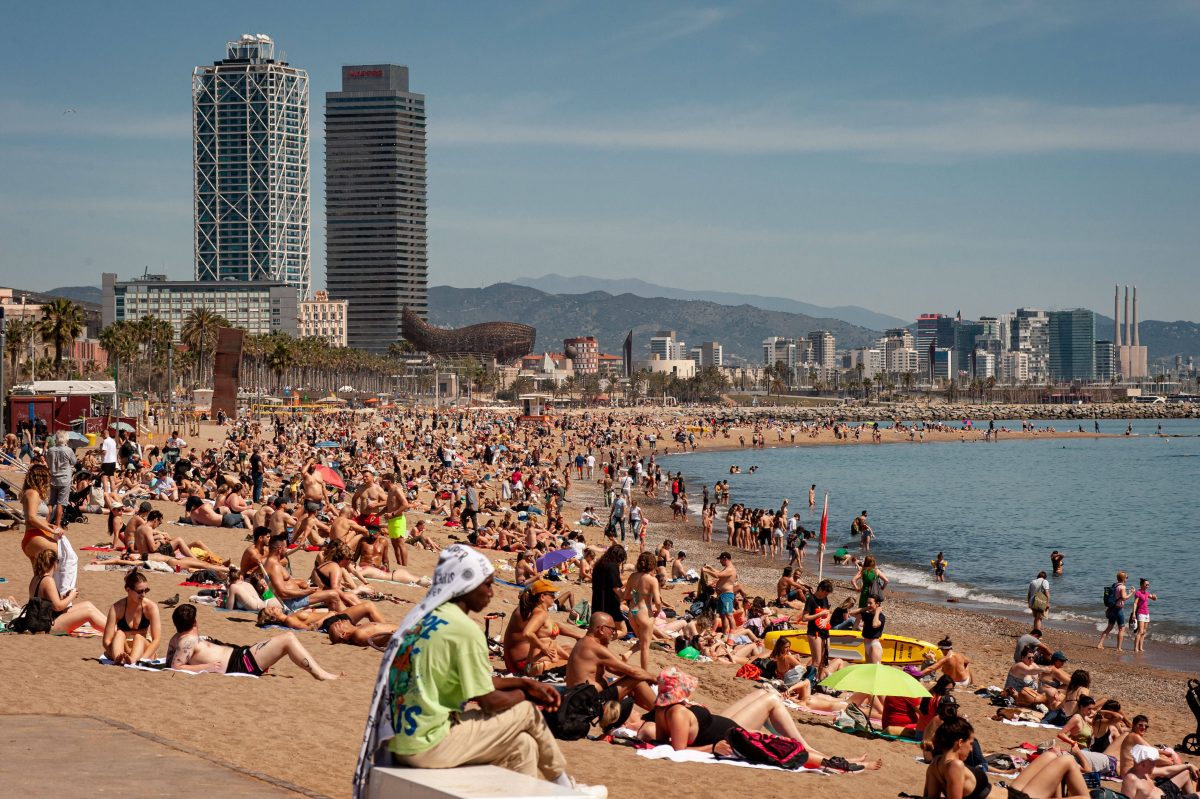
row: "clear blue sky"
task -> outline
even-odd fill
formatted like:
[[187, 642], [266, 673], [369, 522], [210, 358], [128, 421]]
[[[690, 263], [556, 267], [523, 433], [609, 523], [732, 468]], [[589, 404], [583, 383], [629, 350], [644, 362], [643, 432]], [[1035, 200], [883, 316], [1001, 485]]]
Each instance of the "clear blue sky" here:
[[146, 266], [181, 279], [192, 276], [190, 75], [192, 67], [223, 57], [224, 42], [246, 32], [267, 32], [292, 63], [309, 71], [312, 91], [314, 285], [324, 285], [322, 98], [337, 87], [340, 64], [390, 61], [410, 65], [413, 90], [426, 94], [429, 112], [430, 282], [467, 286], [550, 272], [636, 277], [668, 285], [773, 293], [827, 305], [853, 303], [907, 318], [924, 311], [994, 314], [1019, 306], [1111, 308], [1112, 283], [1138, 283], [1143, 319], [1198, 319], [1200, 223], [1200, 4], [1192, 0], [1123, 3], [1040, 0], [855, 0], [734, 4], [545, 2], [524, 3], [268, 2], [7, 4], [0, 51], [0, 283], [32, 288], [98, 283], [101, 270], [132, 276]]

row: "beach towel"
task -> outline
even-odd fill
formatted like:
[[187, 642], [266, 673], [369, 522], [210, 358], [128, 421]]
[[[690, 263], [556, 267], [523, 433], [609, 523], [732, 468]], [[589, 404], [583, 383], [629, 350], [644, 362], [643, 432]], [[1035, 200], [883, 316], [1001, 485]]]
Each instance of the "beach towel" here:
[[[142, 661], [137, 664], [125, 664], [122, 668], [153, 672], [170, 672], [198, 676], [202, 672], [194, 672], [176, 669], [167, 668], [165, 657], [149, 661]], [[98, 662], [104, 666], [116, 666], [119, 665], [106, 656], [102, 656]], [[247, 677], [257, 679], [256, 675], [238, 673], [236, 674], [225, 674], [217, 676], [236, 677]]]
[[1063, 728], [1054, 725], [1028, 721], [1000, 719], [1001, 723], [1012, 726], [1029, 727], [1056, 730], [1060, 730]]
[[775, 770], [783, 772], [811, 774], [824, 776], [828, 773], [821, 768], [813, 769], [808, 768], [790, 769], [784, 769], [779, 767], [761, 764], [753, 764], [740, 760], [715, 757], [712, 753], [695, 750], [686, 750], [676, 751], [668, 743], [651, 748], [634, 750], [638, 756], [653, 760], [666, 760], [678, 763], [697, 763], [730, 765], [745, 768]]
[[76, 587], [78, 567], [78, 558], [65, 533], [58, 539], [58, 550], [59, 562], [53, 577], [61, 597]]
[[61, 633], [51, 633], [56, 636], [84, 638], [98, 637], [103, 635], [103, 631], [95, 629], [89, 622], [85, 622], [84, 624], [69, 632]]
[[80, 547], [80, 551], [107, 552], [114, 552], [113, 548], [110, 546], [83, 546], [85, 547]]

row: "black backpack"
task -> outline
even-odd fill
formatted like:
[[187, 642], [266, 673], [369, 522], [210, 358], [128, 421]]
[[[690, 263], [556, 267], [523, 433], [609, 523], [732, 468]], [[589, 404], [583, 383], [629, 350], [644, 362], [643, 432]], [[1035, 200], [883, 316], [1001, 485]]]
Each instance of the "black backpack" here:
[[544, 712], [545, 721], [556, 739], [565, 740], [578, 740], [587, 736], [593, 722], [599, 717], [602, 707], [598, 690], [590, 683], [582, 683], [566, 689], [562, 694], [559, 708], [553, 712]]
[[20, 633], [48, 633], [53, 625], [54, 616], [52, 602], [40, 597], [33, 597], [28, 602], [19, 616], [13, 619], [9, 626], [12, 631]]

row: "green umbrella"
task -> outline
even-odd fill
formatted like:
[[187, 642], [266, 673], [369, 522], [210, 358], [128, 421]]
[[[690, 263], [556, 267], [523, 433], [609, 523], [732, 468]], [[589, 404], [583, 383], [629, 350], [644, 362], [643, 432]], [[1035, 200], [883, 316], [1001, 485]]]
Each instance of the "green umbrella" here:
[[899, 668], [881, 664], [857, 664], [838, 670], [821, 682], [822, 686], [842, 691], [859, 692], [874, 696], [927, 697], [931, 695], [920, 682]]

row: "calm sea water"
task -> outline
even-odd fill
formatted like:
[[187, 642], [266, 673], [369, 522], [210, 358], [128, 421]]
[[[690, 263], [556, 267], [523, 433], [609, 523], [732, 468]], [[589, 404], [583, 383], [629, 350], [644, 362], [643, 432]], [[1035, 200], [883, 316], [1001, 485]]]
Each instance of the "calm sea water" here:
[[[1065, 440], [1035, 440], [772, 448], [751, 452], [698, 453], [661, 459], [664, 469], [682, 470], [696, 509], [702, 484], [729, 479], [732, 501], [775, 509], [786, 496], [809, 529], [817, 529], [823, 492], [829, 492], [829, 550], [850, 543], [850, 521], [864, 508], [878, 537], [872, 548], [891, 580], [987, 605], [1024, 608], [1026, 585], [1041, 569], [1050, 572], [1049, 553], [1055, 549], [1066, 554], [1065, 574], [1052, 578], [1053, 618], [1100, 624], [1103, 618], [1102, 591], [1120, 569], [1128, 572], [1131, 589], [1144, 576], [1160, 599], [1151, 606], [1150, 638], [1194, 645], [1200, 644], [1200, 538], [1195, 499], [1200, 486], [1200, 420], [1162, 420], [1163, 437], [1156, 436], [1159, 421], [1133, 421], [1133, 437]], [[928, 562], [941, 550], [949, 563], [946, 583], [936, 584]], [[1126, 421], [1100, 421], [1101, 432], [1124, 433]], [[817, 508], [810, 512], [806, 504], [809, 484], [817, 483]], [[727, 473], [733, 463], [743, 467], [740, 476]], [[751, 464], [760, 467], [756, 474], [745, 473]]]

